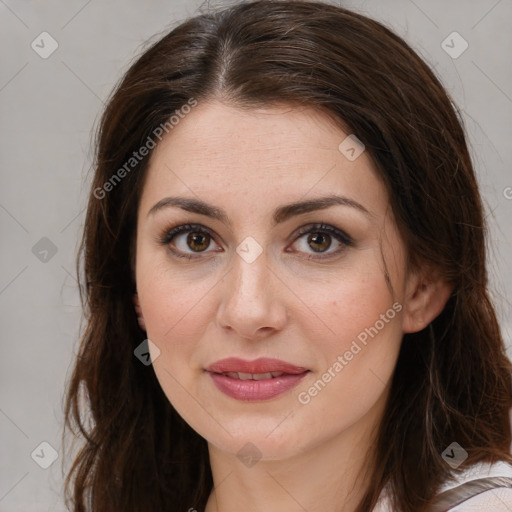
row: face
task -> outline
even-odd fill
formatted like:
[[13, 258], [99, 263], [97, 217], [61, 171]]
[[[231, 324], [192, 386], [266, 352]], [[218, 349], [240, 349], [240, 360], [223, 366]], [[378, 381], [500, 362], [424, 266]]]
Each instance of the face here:
[[[279, 107], [245, 111], [215, 101], [199, 103], [159, 144], [152, 155], [137, 215], [136, 284], [148, 338], [153, 344], [153, 368], [169, 401], [190, 426], [216, 448], [234, 454], [251, 441], [266, 459], [278, 459], [295, 455], [377, 419], [381, 414], [402, 338], [402, 304], [407, 284], [404, 247], [391, 214], [388, 196], [367, 153], [359, 147], [325, 116], [313, 110]], [[238, 360], [213, 365], [229, 357]]]

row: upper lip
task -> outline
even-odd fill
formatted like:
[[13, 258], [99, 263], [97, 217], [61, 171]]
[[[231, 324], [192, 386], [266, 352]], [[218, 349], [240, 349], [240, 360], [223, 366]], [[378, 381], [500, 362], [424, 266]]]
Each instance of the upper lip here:
[[231, 357], [216, 361], [205, 369], [208, 371], [216, 373], [237, 372], [254, 374], [272, 372], [280, 372], [288, 374], [301, 374], [309, 369], [302, 367], [280, 360], [271, 358], [259, 358], [252, 361], [248, 361], [238, 358]]

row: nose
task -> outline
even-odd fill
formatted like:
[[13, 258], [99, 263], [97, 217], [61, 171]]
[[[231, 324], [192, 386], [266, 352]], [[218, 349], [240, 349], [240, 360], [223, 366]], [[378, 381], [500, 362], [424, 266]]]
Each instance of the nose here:
[[241, 338], [249, 340], [258, 340], [266, 338], [283, 329], [287, 321], [287, 310], [282, 299], [282, 293], [285, 286], [282, 281], [277, 278], [273, 269], [269, 266], [265, 250], [261, 255], [250, 264], [236, 254], [234, 257], [233, 266], [222, 281], [222, 299], [218, 309], [217, 320], [222, 328], [233, 332]]

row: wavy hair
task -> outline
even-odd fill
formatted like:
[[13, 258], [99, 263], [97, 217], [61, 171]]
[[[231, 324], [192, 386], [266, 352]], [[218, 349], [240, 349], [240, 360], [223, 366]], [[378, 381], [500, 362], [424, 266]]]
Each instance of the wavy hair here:
[[404, 336], [375, 450], [373, 477], [356, 512], [370, 511], [387, 485], [391, 489], [394, 511], [423, 512], [451, 471], [440, 454], [455, 440], [470, 454], [456, 472], [480, 461], [512, 460], [509, 410], [512, 404], [511, 368], [488, 291], [483, 206], [458, 112], [434, 73], [402, 39], [376, 21], [342, 8], [314, 1], [248, 1], [190, 18], [150, 45], [131, 66], [110, 96], [97, 131], [94, 171], [77, 268], [85, 317], [78, 354], [68, 381], [65, 399], [65, 426], [82, 442], [66, 477], [66, 502], [72, 512], [161, 512], [168, 510], [204, 509], [213, 484], [206, 441], [184, 422], [166, 398], [151, 366], [144, 366], [132, 353], [145, 337], [137, 322], [131, 298], [135, 290], [133, 251], [138, 203], [150, 154], [140, 159], [105, 193], [106, 185], [156, 130], [192, 98], [198, 101], [217, 98], [243, 108], [286, 104], [314, 107], [357, 135], [374, 162], [388, 190], [393, 213], [405, 243], [411, 265], [433, 265], [455, 288], [442, 313], [425, 330]]

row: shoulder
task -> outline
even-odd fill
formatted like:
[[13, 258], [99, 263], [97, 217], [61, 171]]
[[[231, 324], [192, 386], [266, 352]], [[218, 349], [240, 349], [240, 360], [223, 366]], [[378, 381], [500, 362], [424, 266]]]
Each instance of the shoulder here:
[[512, 478], [512, 465], [503, 461], [499, 461], [494, 463], [477, 463], [469, 467], [458, 473], [452, 473], [452, 478], [441, 486], [438, 492], [440, 493], [472, 481], [479, 479], [499, 477], [508, 478]]
[[512, 508], [512, 465], [505, 462], [497, 462], [495, 463], [478, 463], [457, 474], [440, 488], [438, 497], [444, 497], [447, 503], [453, 503], [452, 508], [446, 509], [450, 512], [510, 512]]
[[448, 510], [448, 512], [508, 512], [512, 511], [512, 488], [496, 488], [481, 493], [454, 507]]
[[[443, 510], [447, 512], [512, 512], [512, 465], [502, 461], [494, 463], [477, 463], [458, 473], [452, 473], [452, 477], [440, 487], [437, 496], [438, 501], [432, 510]], [[381, 495], [378, 503], [372, 512], [392, 512], [390, 497], [390, 489], [387, 485]]]

